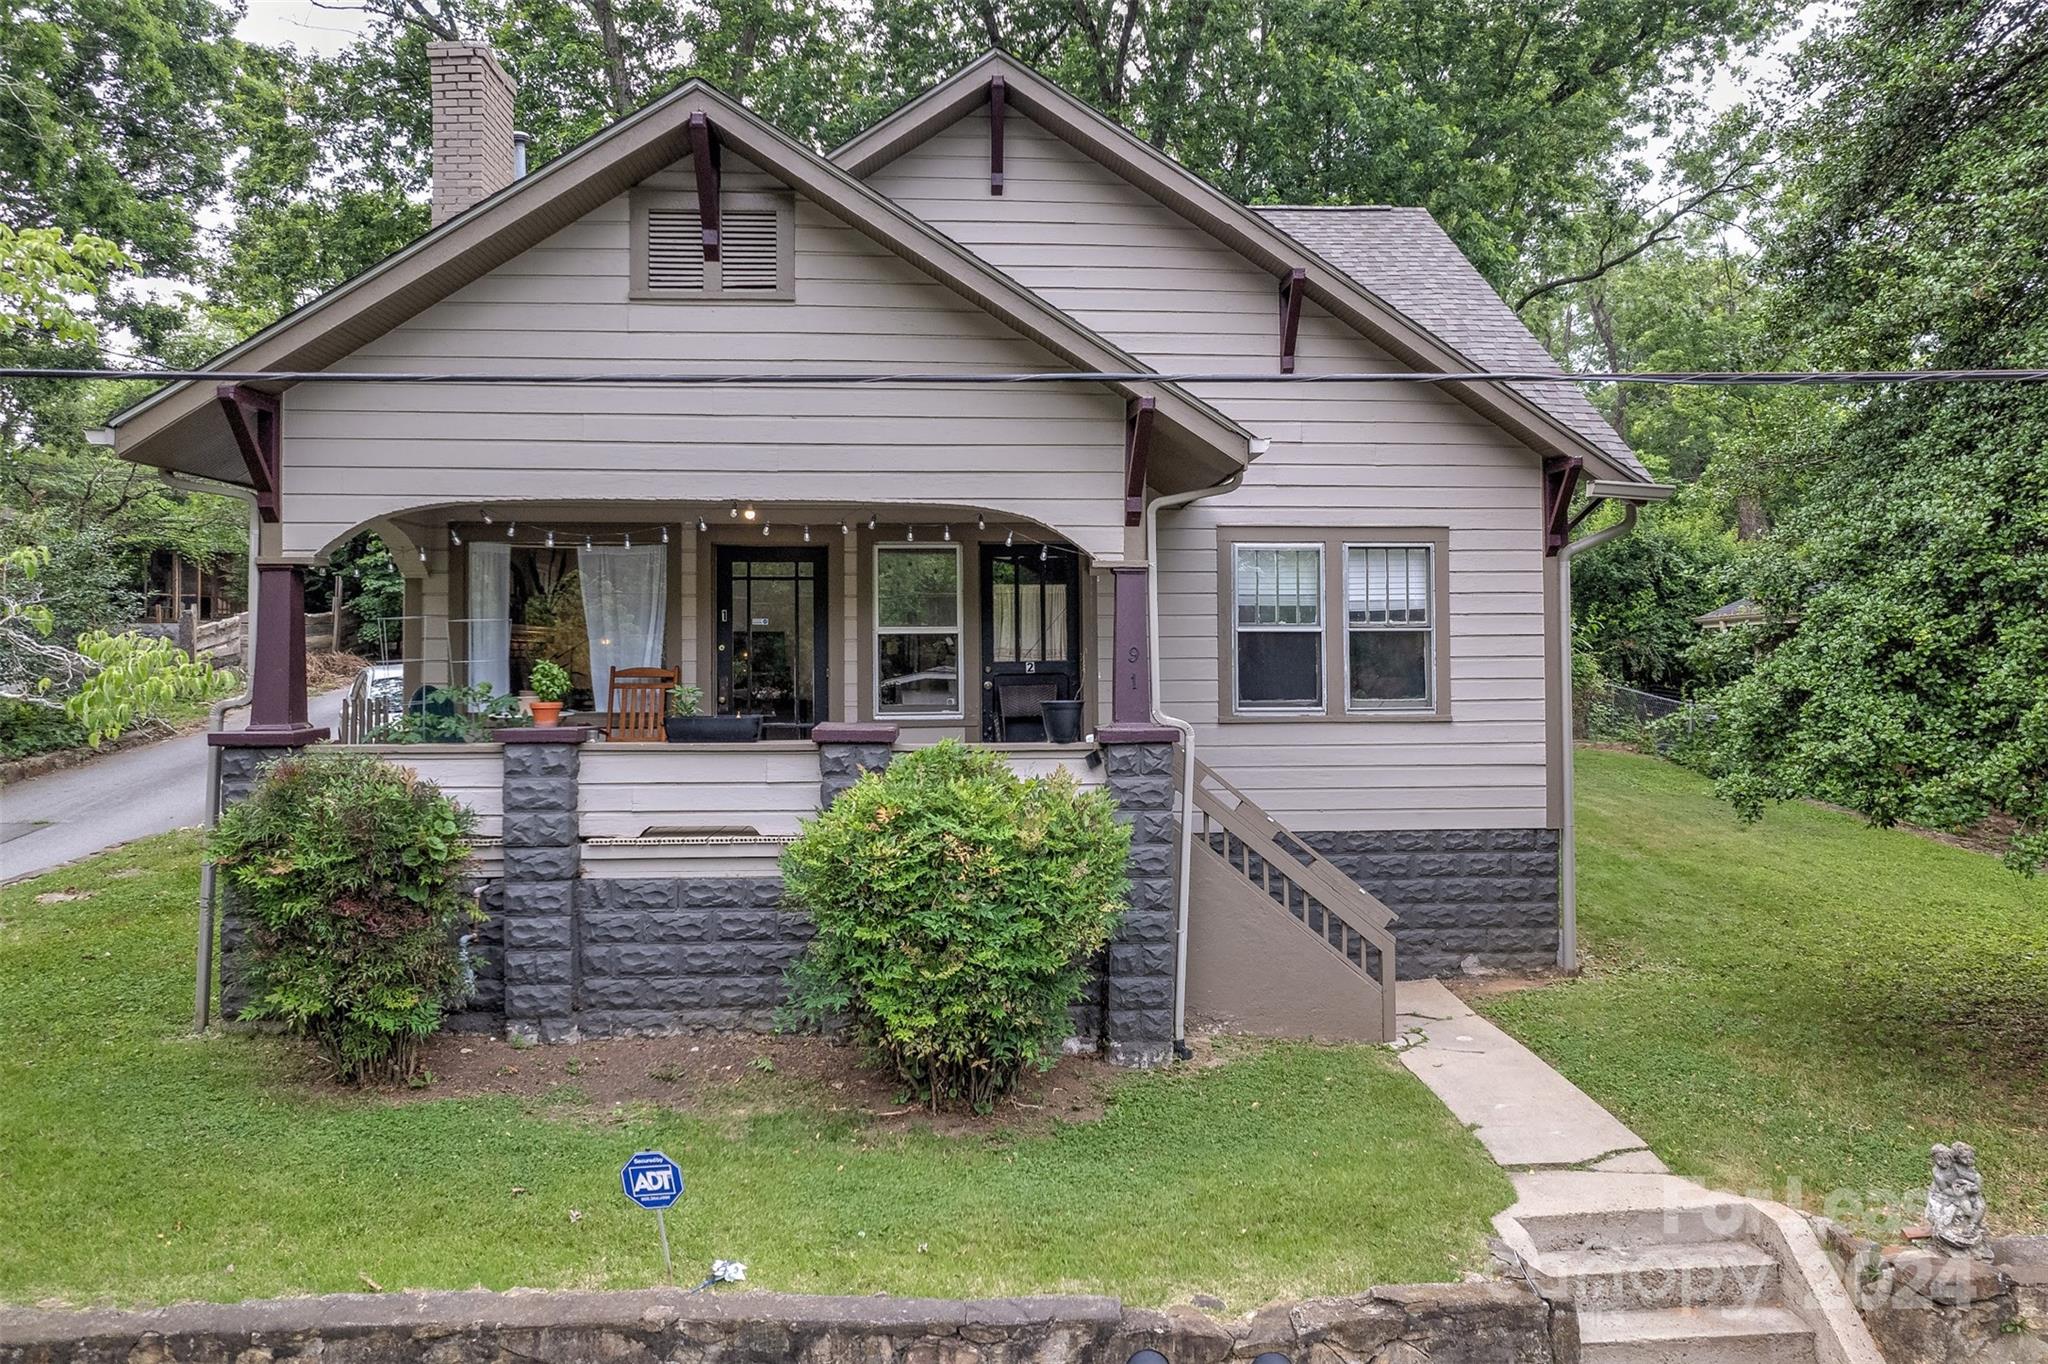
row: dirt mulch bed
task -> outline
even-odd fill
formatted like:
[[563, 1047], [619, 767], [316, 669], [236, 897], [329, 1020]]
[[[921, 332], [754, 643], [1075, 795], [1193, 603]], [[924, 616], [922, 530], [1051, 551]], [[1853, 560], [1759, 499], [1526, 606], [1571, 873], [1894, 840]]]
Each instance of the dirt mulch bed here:
[[308, 694], [316, 694], [347, 685], [369, 664], [368, 660], [350, 653], [319, 650], [309, 650], [306, 657]]
[[606, 1110], [620, 1106], [649, 1105], [716, 1117], [739, 1117], [794, 1110], [846, 1115], [880, 1131], [924, 1131], [967, 1136], [1042, 1129], [1052, 1125], [1100, 1119], [1119, 1072], [1097, 1057], [1067, 1056], [1045, 1074], [1027, 1074], [1015, 1094], [989, 1115], [933, 1113], [906, 1098], [898, 1085], [863, 1068], [855, 1046], [825, 1038], [726, 1034], [599, 1040], [551, 1046], [516, 1046], [498, 1037], [443, 1032], [428, 1042], [422, 1064], [432, 1080], [417, 1088], [390, 1086], [379, 1091], [392, 1102], [503, 1096], [549, 1106]]

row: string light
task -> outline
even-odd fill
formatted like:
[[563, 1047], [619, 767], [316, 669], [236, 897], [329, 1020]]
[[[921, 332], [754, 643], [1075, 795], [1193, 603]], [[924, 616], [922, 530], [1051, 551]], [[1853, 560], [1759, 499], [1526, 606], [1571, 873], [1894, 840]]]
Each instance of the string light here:
[[450, 531], [450, 536], [453, 546], [460, 547], [464, 544], [459, 532], [455, 528], [451, 526]]
[[952, 539], [950, 524], [946, 524], [942, 529], [942, 538], [949, 543]]
[[839, 525], [842, 535], [851, 535], [852, 531], [850, 526], [846, 521], [842, 521]]
[[1006, 548], [1012, 547], [1014, 540], [1014, 529], [1006, 531], [1004, 543]]
[[1043, 563], [1047, 561], [1049, 552], [1047, 545], [1041, 544], [1040, 562]]
[[633, 548], [630, 533], [626, 533], [623, 537], [623, 547], [627, 549]]
[[802, 538], [805, 543], [809, 543], [812, 539], [810, 526], [806, 524], [802, 529]]
[[494, 524], [492, 516], [486, 510], [480, 513], [483, 524], [487, 526]]
[[763, 538], [769, 538], [772, 530], [772, 524], [764, 522], [762, 526], [762, 534]]
[[549, 529], [546, 533], [545, 542], [545, 546], [550, 549], [555, 548], [555, 535], [553, 530]]
[[589, 550], [594, 549], [594, 543], [592, 535], [586, 534], [585, 546], [585, 550]]
[[511, 540], [516, 536], [517, 524], [515, 520], [507, 524], [506, 539]]
[[418, 556], [420, 563], [425, 564], [428, 562], [428, 554], [424, 547], [418, 548]]
[[697, 521], [697, 529], [700, 534], [708, 532], [708, 526], [704, 518], [700, 516]]
[[915, 526], [906, 526], [906, 542], [915, 542]]
[[664, 524], [660, 530], [661, 543], [665, 545], [670, 543], [669, 527]]
[[872, 532], [877, 528], [877, 521], [875, 516], [871, 514], [868, 520], [867, 529]]
[[755, 509], [752, 505], [748, 505], [744, 510], [742, 514], [743, 518], [750, 522], [756, 519], [757, 514]]
[[985, 516], [977, 512], [976, 523], [977, 531], [986, 531], [986, 526]]
[[739, 511], [736, 503], [729, 506], [729, 519], [737, 519], [739, 515]]

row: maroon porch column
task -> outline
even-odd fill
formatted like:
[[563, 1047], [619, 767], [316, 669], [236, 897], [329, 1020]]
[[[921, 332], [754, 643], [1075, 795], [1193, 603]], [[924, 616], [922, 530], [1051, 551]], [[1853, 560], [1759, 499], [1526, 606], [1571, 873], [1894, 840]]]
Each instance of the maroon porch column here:
[[303, 589], [303, 570], [297, 565], [260, 564], [258, 568], [257, 599], [254, 637], [245, 642], [245, 661], [251, 681], [250, 723], [245, 731], [211, 734], [208, 742], [221, 747], [296, 747], [326, 739], [330, 731], [312, 726], [308, 720]]
[[1114, 601], [1111, 722], [1118, 725], [1150, 725], [1152, 700], [1149, 673], [1151, 642], [1148, 635], [1149, 568], [1141, 567], [1119, 567], [1111, 569], [1114, 581]]

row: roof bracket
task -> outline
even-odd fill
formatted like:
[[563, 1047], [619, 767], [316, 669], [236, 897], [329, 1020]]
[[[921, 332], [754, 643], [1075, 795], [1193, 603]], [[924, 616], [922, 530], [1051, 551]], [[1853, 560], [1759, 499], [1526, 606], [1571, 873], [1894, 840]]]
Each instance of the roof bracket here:
[[1298, 329], [1305, 286], [1305, 268], [1296, 267], [1290, 270], [1280, 285], [1280, 373], [1293, 373], [1295, 369]]
[[1127, 433], [1125, 459], [1125, 523], [1128, 528], [1138, 526], [1142, 519], [1151, 433], [1157, 402], [1154, 397], [1147, 396], [1131, 399], [1127, 408]]
[[1583, 457], [1551, 455], [1544, 458], [1544, 557], [1553, 557], [1567, 543], [1571, 526], [1577, 523], [1569, 518], [1572, 497], [1583, 473]]
[[705, 114], [699, 111], [690, 114], [687, 124], [687, 133], [695, 175], [704, 259], [707, 263], [719, 261], [720, 233], [719, 207], [720, 175], [717, 147], [711, 126]]
[[997, 74], [991, 77], [989, 88], [990, 146], [990, 192], [992, 196], [1001, 196], [1004, 188], [1004, 126], [1006, 99], [1006, 87], [1003, 75]]
[[239, 383], [224, 383], [217, 386], [216, 393], [255, 490], [258, 510], [263, 522], [276, 523], [280, 520], [281, 466], [280, 422], [281, 406], [278, 396]]

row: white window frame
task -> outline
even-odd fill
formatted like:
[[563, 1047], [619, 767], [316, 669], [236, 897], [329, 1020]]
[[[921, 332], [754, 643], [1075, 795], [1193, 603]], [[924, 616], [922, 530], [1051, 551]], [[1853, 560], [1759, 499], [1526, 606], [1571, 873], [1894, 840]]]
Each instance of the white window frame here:
[[[958, 543], [921, 544], [909, 541], [875, 542], [869, 561], [871, 583], [870, 594], [871, 649], [874, 664], [871, 682], [872, 715], [878, 720], [964, 720], [968, 673], [965, 627], [965, 561]], [[881, 699], [883, 654], [880, 639], [885, 634], [955, 636], [959, 672], [956, 709], [945, 711], [887, 709]], [[923, 553], [950, 552], [955, 560], [955, 623], [950, 626], [885, 626], [880, 613], [880, 583], [879, 562], [884, 551], [907, 550]]]
[[[1395, 715], [1433, 715], [1438, 712], [1437, 693], [1437, 660], [1439, 619], [1437, 584], [1441, 566], [1438, 561], [1439, 548], [1434, 542], [1413, 540], [1345, 541], [1337, 581], [1342, 595], [1342, 628], [1341, 651], [1344, 675], [1343, 701], [1345, 714], [1362, 716]], [[1350, 620], [1351, 551], [1355, 549], [1374, 550], [1423, 550], [1428, 555], [1423, 597], [1425, 623], [1421, 628], [1409, 622], [1354, 625]], [[1357, 703], [1352, 696], [1352, 659], [1350, 642], [1353, 632], [1420, 633], [1424, 635], [1425, 693], [1420, 699]]]
[[[1321, 541], [1239, 541], [1231, 544], [1230, 579], [1226, 588], [1232, 630], [1230, 652], [1231, 691], [1230, 700], [1232, 715], [1262, 717], [1323, 716], [1328, 708], [1327, 656], [1328, 652], [1327, 549]], [[1262, 551], [1313, 551], [1315, 558], [1314, 580], [1318, 623], [1314, 625], [1256, 624], [1246, 625], [1240, 620], [1238, 592], [1239, 558], [1243, 553]], [[1241, 691], [1239, 638], [1247, 630], [1259, 633], [1311, 633], [1319, 638], [1316, 653], [1316, 698], [1313, 703], [1245, 704]]]

